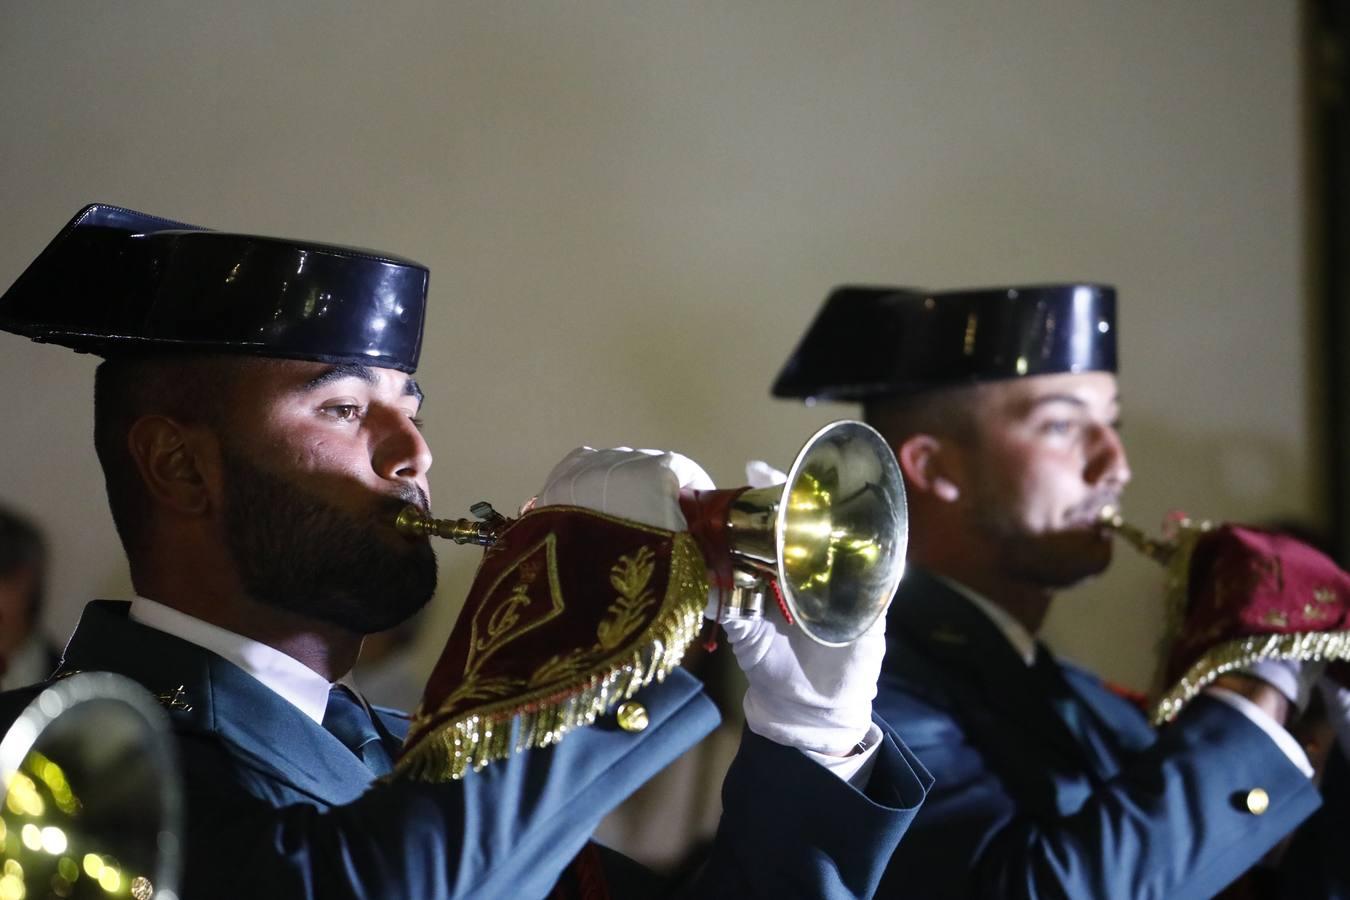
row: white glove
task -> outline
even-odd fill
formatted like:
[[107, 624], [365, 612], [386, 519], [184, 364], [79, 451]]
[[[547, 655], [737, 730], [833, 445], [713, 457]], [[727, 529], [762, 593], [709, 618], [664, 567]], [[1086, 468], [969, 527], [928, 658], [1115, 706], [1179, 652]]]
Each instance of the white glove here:
[[748, 486], [752, 488], [763, 488], [785, 483], [787, 475], [766, 462], [759, 460], [749, 460], [745, 468]]
[[1350, 761], [1350, 689], [1344, 687], [1329, 678], [1324, 678], [1318, 683], [1326, 708], [1326, 716], [1336, 731], [1338, 745], [1348, 761]]
[[570, 453], [551, 471], [533, 506], [562, 505], [581, 506], [644, 524], [673, 531], [686, 530], [687, 524], [678, 502], [680, 488], [711, 490], [715, 486], [707, 473], [694, 461], [678, 453], [624, 447], [598, 450], [581, 446]]
[[[722, 623], [737, 659], [749, 682], [744, 704], [748, 726], [757, 733], [777, 743], [831, 755], [846, 755], [862, 742], [872, 727], [871, 709], [885, 647], [883, 616], [862, 638], [846, 648], [828, 648], [810, 640], [799, 628], [788, 626], [776, 606], [771, 604], [764, 618], [732, 620]], [[569, 453], [550, 474], [534, 505], [538, 507], [559, 504], [582, 506], [664, 529], [683, 530], [688, 526], [677, 502], [680, 488], [715, 489], [710, 476], [692, 460], [677, 453], [621, 448], [598, 450], [583, 446]], [[716, 616], [715, 599], [705, 615]]]
[[[880, 617], [875, 625], [853, 645], [840, 648], [825, 647], [811, 640], [798, 628], [787, 624], [776, 604], [770, 604], [763, 619], [734, 618], [721, 623], [749, 685], [744, 701], [747, 726], [754, 732], [782, 744], [829, 755], [847, 754], [863, 741], [872, 727], [871, 710], [885, 648], [885, 616]], [[747, 485], [755, 489], [784, 483], [787, 475], [764, 461], [752, 460], [746, 464]], [[718, 610], [715, 593], [704, 615], [714, 619]]]
[[1313, 689], [1318, 683], [1325, 668], [1325, 663], [1317, 662], [1301, 662], [1288, 660], [1268, 659], [1258, 662], [1242, 670], [1242, 672], [1265, 681], [1281, 692], [1293, 707], [1301, 713], [1306, 709]]
[[[775, 603], [770, 603], [762, 618], [734, 618], [721, 623], [749, 685], [744, 700], [746, 723], [752, 731], [777, 743], [834, 756], [849, 754], [863, 741], [872, 727], [871, 711], [885, 648], [885, 615], [852, 645], [834, 648], [815, 643], [798, 627], [788, 625]], [[704, 613], [709, 619], [717, 615], [715, 600]]]

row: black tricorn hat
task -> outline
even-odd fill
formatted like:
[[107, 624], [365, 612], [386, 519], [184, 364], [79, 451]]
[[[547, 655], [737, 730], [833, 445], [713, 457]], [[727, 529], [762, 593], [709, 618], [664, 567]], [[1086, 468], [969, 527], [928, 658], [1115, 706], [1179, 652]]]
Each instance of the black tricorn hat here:
[[385, 254], [318, 243], [213, 231], [113, 206], [96, 204], [82, 209], [0, 298], [0, 329], [103, 356], [170, 351], [217, 352], [368, 365], [414, 372], [420, 352], [429, 271], [418, 263]]
[[857, 402], [879, 396], [913, 394], [935, 389], [1040, 374], [1093, 371], [1116, 372], [1115, 289], [1109, 286], [1083, 283], [931, 292], [916, 288], [844, 286], [834, 289], [772, 387], [773, 396]]

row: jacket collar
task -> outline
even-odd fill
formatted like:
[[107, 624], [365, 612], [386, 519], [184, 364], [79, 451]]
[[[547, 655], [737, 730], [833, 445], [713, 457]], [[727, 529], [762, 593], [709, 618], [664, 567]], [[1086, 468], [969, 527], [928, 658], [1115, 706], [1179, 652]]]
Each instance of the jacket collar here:
[[969, 708], [993, 711], [992, 721], [983, 724], [992, 732], [991, 739], [1006, 745], [1025, 737], [1043, 749], [1051, 749], [1067, 768], [1108, 777], [1115, 766], [1081, 744], [1050, 704], [1037, 676], [994, 623], [965, 596], [931, 574], [912, 567], [906, 573], [888, 615], [888, 655], [918, 651], [938, 666], [951, 683], [943, 686], [974, 696]]
[[942, 580], [921, 569], [910, 567], [900, 585], [888, 615], [888, 633], [897, 639], [921, 645], [928, 654], [940, 659], [959, 661], [961, 668], [1001, 679], [1011, 671], [1028, 668], [999, 628], [967, 598]]
[[[228, 752], [246, 764], [328, 805], [353, 801], [373, 783], [373, 774], [337, 739], [273, 691], [225, 659], [188, 642], [129, 620], [129, 602], [97, 601], [88, 604], [66, 650], [58, 675], [94, 670], [120, 673], [140, 683], [159, 699], [178, 732], [214, 736], [224, 744]], [[382, 714], [380, 725], [395, 739], [400, 728], [397, 717]]]

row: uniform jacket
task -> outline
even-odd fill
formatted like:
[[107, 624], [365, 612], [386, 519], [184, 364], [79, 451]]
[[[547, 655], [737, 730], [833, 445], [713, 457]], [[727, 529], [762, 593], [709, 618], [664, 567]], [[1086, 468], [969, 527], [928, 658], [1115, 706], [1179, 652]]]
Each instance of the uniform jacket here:
[[[373, 784], [371, 772], [336, 738], [252, 677], [213, 653], [127, 619], [128, 604], [97, 601], [88, 606], [65, 652], [61, 672], [104, 670], [129, 676], [160, 697], [173, 723], [185, 785], [188, 817], [183, 896], [299, 900], [306, 898], [526, 898], [546, 896], [602, 816], [716, 725], [716, 711], [693, 678], [679, 670], [636, 697], [648, 709], [650, 725], [636, 734], [619, 729], [610, 717], [546, 750], [521, 753], [456, 782], [434, 785], [399, 781]], [[889, 732], [868, 790], [860, 793], [796, 751], [748, 734], [725, 785], [723, 828], [696, 892], [702, 896], [868, 896], [927, 788], [926, 773]], [[619, 872], [613, 895], [653, 896], [665, 886], [642, 881], [630, 865]], [[380, 709], [379, 722], [393, 751], [407, 728], [406, 717]], [[0, 695], [0, 722], [12, 721], [36, 690]]]
[[[1320, 805], [1318, 790], [1260, 729], [1239, 712], [1214, 699], [1201, 696], [1172, 724], [1155, 732], [1138, 709], [1079, 668], [1051, 662], [1049, 675], [1027, 666], [992, 622], [964, 597], [922, 571], [908, 572], [889, 614], [887, 651], [876, 710], [899, 730], [935, 779], [934, 788], [893, 860], [879, 897], [1090, 898], [1094, 900], [1177, 900], [1212, 897], [1253, 865]], [[1270, 804], [1257, 816], [1246, 801], [1256, 787], [1265, 791]]]

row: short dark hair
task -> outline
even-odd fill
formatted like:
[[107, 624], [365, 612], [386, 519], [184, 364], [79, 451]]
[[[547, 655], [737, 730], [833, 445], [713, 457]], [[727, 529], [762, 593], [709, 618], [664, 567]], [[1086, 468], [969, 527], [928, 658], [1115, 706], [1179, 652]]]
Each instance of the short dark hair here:
[[890, 395], [864, 400], [863, 420], [882, 434], [893, 447], [897, 447], [907, 439], [917, 434], [926, 434], [953, 439], [960, 443], [971, 443], [976, 437], [975, 418], [978, 385], [945, 388], [905, 395]]
[[28, 600], [30, 620], [37, 618], [44, 599], [47, 552], [46, 542], [41, 531], [33, 521], [14, 510], [0, 506], [0, 579], [15, 576], [26, 570], [33, 572], [34, 576]]
[[142, 356], [119, 356], [105, 360], [96, 370], [94, 394], [94, 445], [104, 476], [111, 515], [126, 554], [134, 564], [144, 551], [144, 526], [151, 512], [150, 498], [128, 444], [128, 433], [137, 420], [148, 415], [162, 415], [186, 424], [223, 425], [233, 379], [241, 358], [224, 356], [155, 354]]

